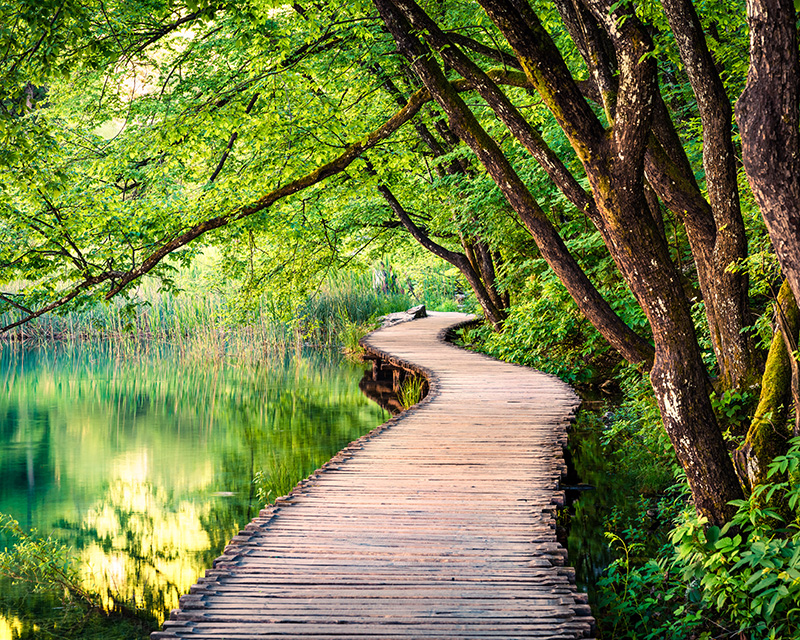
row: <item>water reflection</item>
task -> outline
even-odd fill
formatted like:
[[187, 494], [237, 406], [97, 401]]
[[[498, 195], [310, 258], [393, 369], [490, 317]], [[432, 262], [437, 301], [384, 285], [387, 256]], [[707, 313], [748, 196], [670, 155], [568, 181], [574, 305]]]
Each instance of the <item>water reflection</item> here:
[[562, 484], [566, 486], [567, 509], [562, 518], [568, 529], [567, 539], [561, 541], [568, 549], [570, 565], [576, 569], [576, 583], [580, 589], [589, 593], [590, 602], [595, 603], [595, 585], [598, 579], [611, 560], [611, 552], [604, 534], [604, 521], [620, 497], [619, 478], [614, 474], [612, 455], [601, 446], [597, 414], [598, 406], [605, 408], [605, 404], [585, 400], [580, 414], [569, 435], [569, 444], [565, 454], [570, 472]]
[[[10, 513], [25, 527], [56, 535], [76, 550], [86, 568], [86, 582], [162, 619], [221, 551], [227, 541], [261, 509], [252, 486], [257, 471], [273, 497], [282, 494], [348, 443], [389, 417], [358, 391], [360, 371], [328, 353], [285, 354], [268, 360], [238, 353], [219, 358], [193, 357], [176, 348], [139, 345], [137, 349], [87, 345], [25, 349], [3, 345], [0, 355], [0, 512]], [[0, 617], [0, 639], [18, 623]], [[0, 548], [10, 541], [0, 538]]]

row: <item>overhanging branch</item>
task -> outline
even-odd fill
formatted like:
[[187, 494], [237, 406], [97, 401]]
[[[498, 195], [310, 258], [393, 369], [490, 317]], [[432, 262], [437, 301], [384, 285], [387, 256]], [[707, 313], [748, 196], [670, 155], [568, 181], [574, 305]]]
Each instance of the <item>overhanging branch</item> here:
[[[253, 202], [235, 209], [223, 215], [207, 219], [193, 226], [167, 241], [149, 254], [140, 265], [125, 271], [109, 271], [85, 279], [64, 295], [20, 320], [0, 328], [0, 332], [7, 331], [67, 304], [81, 293], [98, 285], [111, 281], [113, 285], [104, 298], [111, 299], [132, 282], [153, 269], [166, 257], [206, 233], [251, 216], [270, 207], [281, 199], [301, 191], [345, 170], [352, 162], [364, 153], [389, 137], [418, 113], [424, 104], [432, 100], [426, 88], [414, 93], [403, 108], [398, 111], [382, 125], [358, 141], [348, 146], [339, 156], [311, 172], [272, 191]], [[493, 70], [488, 72], [495, 82], [517, 86], [526, 86], [527, 82], [521, 73], [504, 70]], [[461, 92], [471, 90], [473, 85], [463, 79], [452, 83], [454, 90]]]

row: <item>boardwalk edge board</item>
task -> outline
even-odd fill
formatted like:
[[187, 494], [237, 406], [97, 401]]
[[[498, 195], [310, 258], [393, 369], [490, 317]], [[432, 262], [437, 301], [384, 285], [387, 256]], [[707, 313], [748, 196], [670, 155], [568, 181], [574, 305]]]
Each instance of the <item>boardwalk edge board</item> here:
[[[591, 638], [595, 627], [587, 595], [575, 587], [575, 570], [566, 564], [567, 551], [556, 539], [556, 514], [566, 499], [558, 485], [567, 471], [563, 453], [580, 402], [572, 390], [556, 377], [506, 362], [501, 365], [550, 381], [560, 395], [542, 418], [552, 440], [546, 448], [550, 470], [538, 495], [519, 500], [518, 516], [498, 510], [493, 530], [510, 536], [517, 517], [535, 516], [523, 537], [531, 538], [522, 556], [499, 547], [496, 554], [474, 554], [468, 545], [429, 568], [425, 562], [433, 553], [420, 554], [420, 545], [440, 549], [460, 526], [467, 541], [481, 522], [472, 523], [447, 511], [439, 529], [415, 510], [405, 513], [404, 536], [417, 535], [412, 522], [419, 522], [444, 536], [439, 544], [433, 532], [427, 542], [412, 545], [395, 530], [393, 519], [374, 531], [379, 496], [391, 479], [380, 473], [372, 479], [376, 490], [355, 492], [370, 517], [360, 531], [376, 536], [375, 554], [396, 548], [406, 551], [389, 562], [369, 561], [369, 548], [356, 547], [359, 560], [353, 568], [347, 562], [352, 544], [340, 528], [321, 534], [328, 547], [315, 541], [308, 551], [291, 549], [294, 537], [314, 537], [306, 527], [325, 522], [328, 511], [316, 514], [314, 504], [326, 505], [349, 519], [344, 489], [336, 489], [336, 478], [343, 488], [362, 472], [372, 473], [380, 464], [380, 453], [362, 454], [368, 443], [386, 443], [380, 436], [405, 423], [419, 422], [442, 392], [441, 373], [375, 344], [390, 331], [381, 328], [360, 341], [369, 355], [427, 378], [428, 394], [417, 404], [349, 444], [326, 463], [264, 509], [232, 539], [211, 567], [180, 601], [161, 630], [151, 633], [151, 640], [183, 638], [233, 639], [298, 638], [533, 638], [564, 639]], [[464, 314], [431, 314], [441, 326], [432, 335], [440, 346], [459, 328], [476, 322]], [[500, 361], [450, 345], [446, 347], [491, 364]], [[392, 336], [413, 325], [420, 327], [428, 318], [392, 326]], [[427, 595], [409, 599], [409, 593], [438, 595], [440, 607], [433, 607]], [[454, 500], [462, 491], [463, 479], [454, 478]], [[519, 534], [509, 537], [507, 545], [520, 545]], [[398, 542], [391, 545], [383, 538], [393, 534]], [[473, 555], [482, 562], [463, 565]], [[465, 603], [478, 602], [477, 608], [465, 609]], [[466, 565], [471, 573], [454, 572]], [[439, 491], [430, 500], [443, 499]], [[509, 515], [509, 525], [499, 524]], [[453, 505], [445, 496], [443, 505]]]

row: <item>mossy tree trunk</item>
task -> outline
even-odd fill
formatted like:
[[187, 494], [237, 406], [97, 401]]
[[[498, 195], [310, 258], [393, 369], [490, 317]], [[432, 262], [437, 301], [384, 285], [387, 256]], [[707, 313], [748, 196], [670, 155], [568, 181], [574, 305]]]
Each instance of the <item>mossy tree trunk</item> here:
[[792, 434], [788, 426], [789, 411], [793, 396], [792, 389], [795, 369], [791, 353], [796, 349], [800, 319], [800, 313], [787, 279], [780, 288], [776, 303], [776, 326], [762, 380], [760, 398], [744, 442], [733, 454], [737, 470], [744, 485], [749, 490], [767, 480], [768, 465], [777, 456], [785, 453], [788, 441]]
[[651, 380], [665, 426], [690, 483], [697, 509], [715, 523], [725, 522], [734, 512], [727, 502], [742, 496], [741, 488], [713, 412], [707, 390], [707, 373], [701, 358], [687, 301], [663, 238], [652, 216], [641, 215], [648, 210], [644, 190], [644, 162], [650, 139], [653, 106], [657, 99], [656, 73], [649, 36], [629, 6], [616, 6], [602, 0], [590, 0], [585, 4], [605, 30], [614, 47], [619, 68], [619, 79], [613, 125], [607, 132], [587, 104], [555, 46], [529, 5], [518, 0], [479, 0], [514, 49], [528, 77], [564, 131], [585, 168], [599, 210], [610, 232], [609, 251], [642, 306], [653, 330], [656, 354]]

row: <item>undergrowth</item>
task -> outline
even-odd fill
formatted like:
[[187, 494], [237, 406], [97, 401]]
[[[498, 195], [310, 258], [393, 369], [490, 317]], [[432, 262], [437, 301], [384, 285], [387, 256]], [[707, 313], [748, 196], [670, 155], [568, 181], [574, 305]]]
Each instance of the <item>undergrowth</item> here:
[[[768, 483], [758, 486], [747, 500], [737, 501], [738, 510], [732, 521], [721, 528], [708, 525], [684, 499], [684, 507], [675, 517], [669, 541], [654, 558], [636, 560], [630, 556], [639, 543], [636, 537], [641, 531], [633, 528], [624, 536], [612, 535], [611, 539], [619, 553], [599, 582], [600, 597], [598, 601], [602, 637], [639, 639], [738, 638], [750, 640], [790, 640], [800, 637], [800, 483], [800, 438], [795, 438], [787, 455], [777, 458], [770, 467]], [[764, 505], [766, 500], [779, 495], [789, 503], [793, 515], [786, 519]]]
[[[567, 314], [553, 330], [550, 319], [535, 315], [547, 311], [548, 304], [533, 303], [513, 308], [502, 336], [485, 327], [460, 332], [461, 344], [501, 359], [539, 368], [574, 384], [588, 382], [613, 373], [622, 395], [591, 418], [607, 463], [602, 477], [591, 479], [600, 491], [611, 491], [613, 496], [600, 500], [606, 510], [599, 520], [605, 542], [604, 554], [609, 562], [590, 589], [599, 640], [797, 640], [800, 636], [800, 438], [793, 439], [791, 450], [771, 463], [768, 483], [757, 487], [748, 499], [735, 503], [738, 511], [732, 522], [721, 528], [712, 527], [695, 513], [687, 483], [662, 424], [647, 376], [631, 367], [618, 365], [614, 371], [604, 370], [603, 352], [580, 344], [580, 336], [591, 338]], [[712, 400], [724, 429], [741, 429], [753, 399], [750, 394], [725, 394]], [[579, 519], [583, 511], [580, 498], [573, 509]]]

